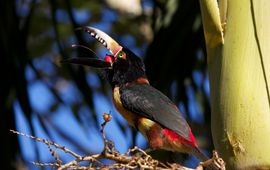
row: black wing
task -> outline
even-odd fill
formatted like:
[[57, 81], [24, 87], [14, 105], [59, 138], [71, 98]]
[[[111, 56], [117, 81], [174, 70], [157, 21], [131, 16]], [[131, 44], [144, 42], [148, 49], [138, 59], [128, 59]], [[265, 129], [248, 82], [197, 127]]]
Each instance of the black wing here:
[[190, 128], [182, 114], [174, 103], [166, 96], [156, 89], [151, 86], [147, 84], [134, 84], [129, 86], [120, 88], [121, 100], [122, 104], [125, 108], [142, 116], [152, 120], [169, 129], [172, 130], [186, 139], [190, 141]]

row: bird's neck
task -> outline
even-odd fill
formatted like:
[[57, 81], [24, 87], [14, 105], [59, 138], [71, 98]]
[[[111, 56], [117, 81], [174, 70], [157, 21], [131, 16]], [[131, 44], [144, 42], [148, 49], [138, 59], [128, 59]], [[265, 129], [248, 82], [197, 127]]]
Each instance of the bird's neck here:
[[147, 78], [145, 77], [140, 77], [138, 78], [133, 81], [125, 83], [125, 86], [128, 86], [134, 84], [149, 84], [149, 82]]
[[129, 85], [136, 83], [150, 84], [146, 76], [142, 71], [134, 72], [129, 71], [125, 73], [119, 72], [115, 72], [112, 79], [112, 84], [115, 86], [121, 87]]

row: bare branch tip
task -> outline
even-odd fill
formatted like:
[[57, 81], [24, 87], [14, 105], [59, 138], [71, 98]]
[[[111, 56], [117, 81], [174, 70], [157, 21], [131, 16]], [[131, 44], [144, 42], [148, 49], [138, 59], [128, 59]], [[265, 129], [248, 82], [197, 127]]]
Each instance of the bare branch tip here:
[[104, 114], [102, 115], [105, 122], [107, 122], [111, 121], [112, 117], [111, 114], [106, 113], [102, 113]]

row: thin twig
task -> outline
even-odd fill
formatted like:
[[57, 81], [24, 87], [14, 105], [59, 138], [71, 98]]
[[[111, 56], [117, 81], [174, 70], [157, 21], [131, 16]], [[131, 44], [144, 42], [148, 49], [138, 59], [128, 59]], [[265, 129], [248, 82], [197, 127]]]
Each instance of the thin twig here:
[[14, 130], [10, 130], [11, 132], [19, 135], [24, 136], [28, 138], [33, 139], [39, 142], [43, 143], [47, 145], [51, 145], [71, 155], [75, 157], [76, 158], [81, 158], [81, 156], [68, 149], [64, 146], [58, 145], [57, 143], [43, 139], [30, 135], [20, 132]]
[[[112, 119], [112, 115], [104, 113], [103, 116], [104, 121], [101, 125], [101, 132], [104, 142], [104, 149], [100, 154], [96, 154], [88, 156], [81, 156], [68, 149], [53, 142], [33, 136], [18, 132], [14, 130], [9, 130], [13, 133], [21, 135], [30, 138], [47, 145], [50, 151], [56, 162], [57, 163], [46, 163], [34, 162], [32, 163], [38, 166], [47, 166], [56, 167], [60, 170], [69, 169], [85, 170], [100, 169], [150, 169], [165, 170], [169, 169], [182, 170], [194, 170], [180, 165], [175, 163], [163, 163], [159, 161], [154, 159], [143, 150], [136, 146], [130, 149], [126, 153], [122, 154], [115, 150], [114, 143], [106, 138], [105, 131], [105, 127], [108, 122]], [[213, 152], [213, 158], [203, 163], [199, 164], [196, 170], [211, 170], [225, 170], [225, 164], [223, 160], [219, 158], [217, 152]], [[50, 147], [53, 146], [57, 149], [59, 149], [75, 157], [75, 159], [62, 165], [62, 160], [58, 156], [55, 151]], [[104, 159], [114, 161], [113, 163], [107, 165], [99, 161]], [[81, 165], [80, 162], [87, 162], [89, 165]]]

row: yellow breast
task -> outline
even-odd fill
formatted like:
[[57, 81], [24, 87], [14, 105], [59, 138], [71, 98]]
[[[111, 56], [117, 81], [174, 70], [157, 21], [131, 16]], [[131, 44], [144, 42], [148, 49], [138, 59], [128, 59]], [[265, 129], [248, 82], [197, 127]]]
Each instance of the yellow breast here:
[[143, 117], [139, 119], [138, 122], [138, 127], [139, 131], [143, 134], [144, 137], [148, 139], [149, 138], [148, 133], [155, 123], [155, 122], [149, 119], [145, 118], [143, 118]]
[[119, 87], [115, 87], [113, 91], [113, 101], [115, 106], [118, 111], [128, 122], [131, 126], [135, 127], [135, 124], [137, 120], [136, 114], [135, 116], [134, 113], [131, 112], [124, 108], [121, 101], [120, 96]]

